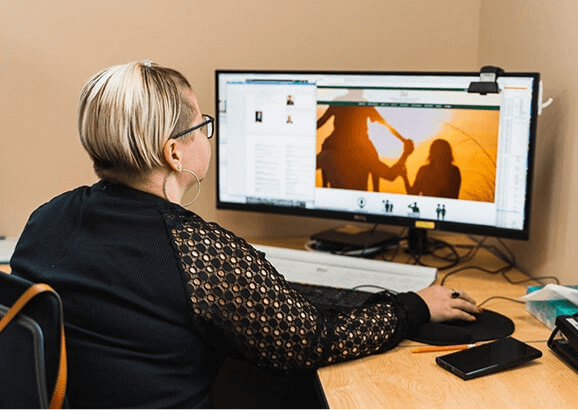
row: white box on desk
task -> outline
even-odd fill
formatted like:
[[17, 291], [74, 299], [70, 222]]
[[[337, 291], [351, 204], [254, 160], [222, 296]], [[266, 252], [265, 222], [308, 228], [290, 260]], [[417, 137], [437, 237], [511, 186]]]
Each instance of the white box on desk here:
[[[527, 311], [542, 322], [549, 328], [553, 330], [555, 327], [555, 321], [557, 316], [564, 315], [572, 315], [578, 312], [578, 306], [567, 300], [551, 300], [549, 301], [527, 301], [525, 305]], [[527, 293], [533, 292], [542, 288], [544, 286], [527, 286]], [[567, 287], [574, 289], [578, 289], [578, 285], [576, 285]]]

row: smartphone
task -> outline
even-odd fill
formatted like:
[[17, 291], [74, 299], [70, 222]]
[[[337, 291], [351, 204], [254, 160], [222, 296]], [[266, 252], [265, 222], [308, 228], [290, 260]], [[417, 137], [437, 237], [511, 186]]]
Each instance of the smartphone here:
[[541, 351], [529, 345], [511, 337], [506, 337], [492, 342], [464, 350], [442, 356], [436, 357], [436, 363], [445, 369], [465, 380], [467, 380], [493, 373], [536, 359], [542, 356]]

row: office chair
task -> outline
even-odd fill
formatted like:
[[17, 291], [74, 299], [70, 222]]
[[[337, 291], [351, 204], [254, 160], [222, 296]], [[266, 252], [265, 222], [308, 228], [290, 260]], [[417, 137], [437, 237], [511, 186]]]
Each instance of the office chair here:
[[63, 322], [62, 303], [57, 293], [47, 284], [35, 284], [22, 278], [0, 271], [0, 408], [62, 408], [66, 389], [66, 354]]

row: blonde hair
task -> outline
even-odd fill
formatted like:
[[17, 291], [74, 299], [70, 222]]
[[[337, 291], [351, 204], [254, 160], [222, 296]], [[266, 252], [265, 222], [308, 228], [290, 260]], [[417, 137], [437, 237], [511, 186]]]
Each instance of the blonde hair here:
[[145, 61], [114, 66], [103, 70], [92, 77], [83, 87], [78, 106], [78, 125], [81, 142], [91, 158], [97, 175], [102, 179], [123, 183], [143, 180], [150, 170], [163, 165], [163, 147], [169, 137], [191, 126], [194, 116], [193, 107], [185, 92], [192, 89], [189, 83], [178, 71]]

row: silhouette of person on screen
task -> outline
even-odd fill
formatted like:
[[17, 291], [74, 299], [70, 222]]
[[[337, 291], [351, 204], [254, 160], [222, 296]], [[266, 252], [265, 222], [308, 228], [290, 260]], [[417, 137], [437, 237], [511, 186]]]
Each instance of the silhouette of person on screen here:
[[407, 193], [414, 195], [431, 196], [447, 198], [458, 198], [461, 185], [461, 173], [458, 167], [453, 164], [454, 159], [451, 146], [445, 139], [435, 139], [431, 145], [427, 164], [420, 167], [417, 174], [413, 185], [411, 185], [407, 176], [407, 169], [404, 168], [402, 175]]
[[[379, 177], [391, 181], [401, 175], [406, 159], [414, 150], [413, 141], [404, 138], [391, 128], [376, 109], [371, 106], [339, 105], [331, 105], [317, 121], [317, 128], [322, 127], [330, 118], [334, 117], [334, 130], [324, 141], [320, 152], [317, 157], [317, 169], [321, 169], [322, 175], [323, 187], [363, 190], [368, 190], [368, 176], [372, 176], [372, 191], [379, 191]], [[401, 139], [404, 144], [404, 150], [398, 161], [391, 167], [380, 160], [379, 155], [373, 143], [369, 138], [367, 122], [368, 118], [371, 122], [377, 122], [389, 128], [395, 136]], [[346, 101], [360, 101], [356, 91], [350, 91], [346, 97]]]

